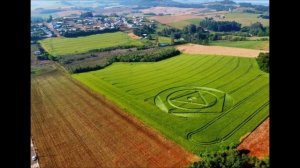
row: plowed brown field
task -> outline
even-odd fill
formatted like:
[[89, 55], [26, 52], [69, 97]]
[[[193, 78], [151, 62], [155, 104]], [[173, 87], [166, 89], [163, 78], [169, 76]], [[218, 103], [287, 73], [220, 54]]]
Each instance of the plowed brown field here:
[[269, 118], [268, 118], [258, 127], [245, 139], [243, 141], [238, 147], [239, 150], [245, 149], [250, 150], [250, 153], [248, 154], [256, 156], [261, 159], [262, 159], [267, 156], [269, 156]]
[[198, 157], [186, 151], [178, 145], [166, 139], [160, 134], [121, 110], [100, 96], [93, 93], [57, 69], [47, 73], [33, 77], [31, 81], [31, 133], [37, 148], [37, 153], [39, 157], [39, 163], [42, 168], [52, 167], [95, 167], [97, 168], [104, 167], [185, 167], [191, 162], [199, 159]]
[[244, 57], [256, 57], [258, 56], [260, 52], [268, 52], [266, 51], [250, 49], [238, 48], [231, 47], [213, 46], [209, 46], [193, 44], [183, 44], [185, 45], [180, 45], [176, 46], [177, 49], [184, 53], [193, 54], [202, 54], [221, 55], [235, 56]]

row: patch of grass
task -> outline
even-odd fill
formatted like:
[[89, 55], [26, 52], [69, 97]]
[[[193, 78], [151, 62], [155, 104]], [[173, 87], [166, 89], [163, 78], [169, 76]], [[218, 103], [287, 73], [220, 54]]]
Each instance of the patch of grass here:
[[217, 40], [219, 41], [214, 41], [210, 42], [210, 45], [220, 46], [231, 47], [243, 48], [252, 49], [265, 50], [269, 50], [269, 41], [231, 41], [221, 40]]
[[[73, 74], [72, 77], [78, 80], [96, 92], [100, 93], [115, 103], [126, 111], [132, 114], [150, 126], [158, 130], [167, 137], [197, 154], [207, 150], [218, 150], [220, 145], [238, 144], [241, 137], [247, 133], [255, 129], [269, 114], [269, 75], [260, 70], [254, 58], [248, 58], [224, 56], [194, 55], [182, 54], [182, 55], [154, 63], [116, 63], [101, 70], [77, 74]], [[192, 115], [187, 115], [183, 117], [179, 115], [175, 115], [175, 112], [180, 113], [195, 113]], [[198, 95], [197, 87], [204, 88]], [[231, 98], [225, 98], [224, 93], [228, 94]], [[228, 101], [232, 101], [231, 105], [227, 107]], [[213, 109], [214, 104], [218, 105]], [[173, 100], [178, 100], [175, 104]], [[173, 107], [177, 111], [172, 111]], [[196, 93], [189, 93], [193, 91]], [[156, 101], [160, 99], [163, 101]]]
[[199, 25], [199, 24], [202, 19], [198, 18], [192, 18], [194, 19], [190, 19], [182, 21], [171, 23], [170, 26], [180, 29], [182, 29], [186, 26], [192, 24]]
[[159, 42], [162, 43], [171, 43], [171, 38], [169, 37], [159, 36], [158, 39], [159, 37]]
[[260, 22], [265, 26], [269, 26], [269, 19], [256, 18], [259, 14], [246, 13], [234, 12], [233, 13], [229, 13], [225, 14], [225, 18], [223, 19], [216, 19], [214, 20], [221, 21], [235, 21], [242, 24], [242, 26], [249, 26], [254, 23], [259, 22]]
[[62, 38], [64, 37], [56, 38], [50, 38], [43, 40], [39, 41], [41, 45], [50, 55], [54, 56], [54, 57], [67, 55], [84, 53], [95, 49], [102, 49], [121, 46], [141, 46], [144, 44], [139, 40], [135, 40], [129, 37], [126, 33], [120, 32], [116, 32], [114, 33], [107, 33], [88, 36], [83, 37], [71, 38]]

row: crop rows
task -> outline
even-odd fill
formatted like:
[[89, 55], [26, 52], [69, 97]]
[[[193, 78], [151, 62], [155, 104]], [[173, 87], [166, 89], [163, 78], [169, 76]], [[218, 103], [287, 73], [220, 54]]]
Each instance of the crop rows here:
[[[268, 116], [269, 86], [269, 77], [267, 73], [260, 71], [254, 58], [220, 56], [192, 55], [183, 54], [157, 63], [116, 63], [102, 70], [78, 74], [74, 74], [73, 77], [97, 92], [101, 93], [121, 107], [146, 123], [160, 131], [167, 137], [197, 153], [207, 148], [216, 149], [218, 145], [222, 144], [239, 143], [240, 137], [247, 133], [252, 131], [260, 122]], [[161, 107], [169, 108], [170, 112], [163, 111], [156, 106], [155, 97], [166, 90], [179, 87], [203, 87], [215, 89], [225, 93], [225, 98], [217, 94], [217, 103], [224, 103], [217, 107], [209, 106], [196, 116], [188, 115], [185, 116], [184, 113], [198, 113], [194, 111], [188, 111], [182, 112], [169, 105], [167, 101], [162, 101]], [[197, 109], [190, 99], [192, 104], [175, 102], [178, 107]], [[227, 102], [218, 100], [224, 99], [228, 102], [227, 97], [232, 99], [232, 106]], [[221, 113], [210, 113], [209, 108], [213, 111], [218, 111], [221, 107]], [[207, 97], [206, 101], [215, 101], [214, 98]], [[178, 116], [176, 112], [181, 112], [179, 113], [184, 115]]]

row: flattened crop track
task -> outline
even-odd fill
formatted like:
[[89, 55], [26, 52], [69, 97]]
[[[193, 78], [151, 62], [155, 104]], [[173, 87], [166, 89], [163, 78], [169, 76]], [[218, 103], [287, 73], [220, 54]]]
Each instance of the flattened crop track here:
[[211, 150], [218, 149], [219, 145], [228, 145], [232, 143], [238, 144], [241, 137], [247, 133], [255, 129], [259, 123], [269, 116], [269, 78], [268, 74], [260, 71], [255, 58], [247, 58], [230, 56], [210, 55], [195, 55], [183, 54], [166, 60], [153, 63], [118, 63], [101, 70], [79, 74], [75, 74], [72, 76], [93, 90], [103, 94], [130, 113], [136, 116], [151, 126], [157, 129], [168, 137], [187, 148], [197, 153], [203, 152], [205, 149]]

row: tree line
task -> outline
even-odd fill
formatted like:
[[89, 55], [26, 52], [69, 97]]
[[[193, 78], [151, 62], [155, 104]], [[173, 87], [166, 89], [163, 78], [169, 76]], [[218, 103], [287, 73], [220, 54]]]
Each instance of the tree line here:
[[216, 21], [211, 18], [204, 18], [206, 19], [200, 22], [200, 26], [201, 26], [208, 29], [209, 30], [221, 32], [238, 31], [240, 31], [241, 27], [241, 24], [237, 22], [233, 21]]
[[119, 31], [119, 28], [113, 28], [115, 29], [110, 29], [98, 30], [82, 31], [84, 30], [73, 31], [69, 31], [62, 33], [62, 36], [67, 37], [72, 37], [70, 38], [74, 37], [85, 36], [97, 34], [107, 33], [111, 32], [115, 32]]
[[236, 168], [268, 168], [270, 167], [269, 162], [269, 158], [265, 158], [264, 160], [260, 160], [256, 157], [254, 156], [250, 156], [247, 154], [251, 151], [246, 150], [242, 150], [238, 151], [239, 150], [234, 149], [234, 146], [228, 146], [226, 147], [220, 147], [222, 148], [215, 152], [207, 152], [200, 155], [202, 159], [202, 160], [198, 162], [194, 162], [190, 167], [191, 168], [223, 168], [227, 167]]
[[120, 51], [112, 52], [104, 52], [87, 54], [83, 55], [67, 56], [59, 58], [59, 62], [71, 73], [78, 73], [101, 69], [115, 62], [154, 62], [158, 61], [175, 56], [181, 53], [173, 47], [164, 47], [160, 48], [156, 47], [157, 48], [143, 49], [145, 50], [132, 49], [128, 49]]

